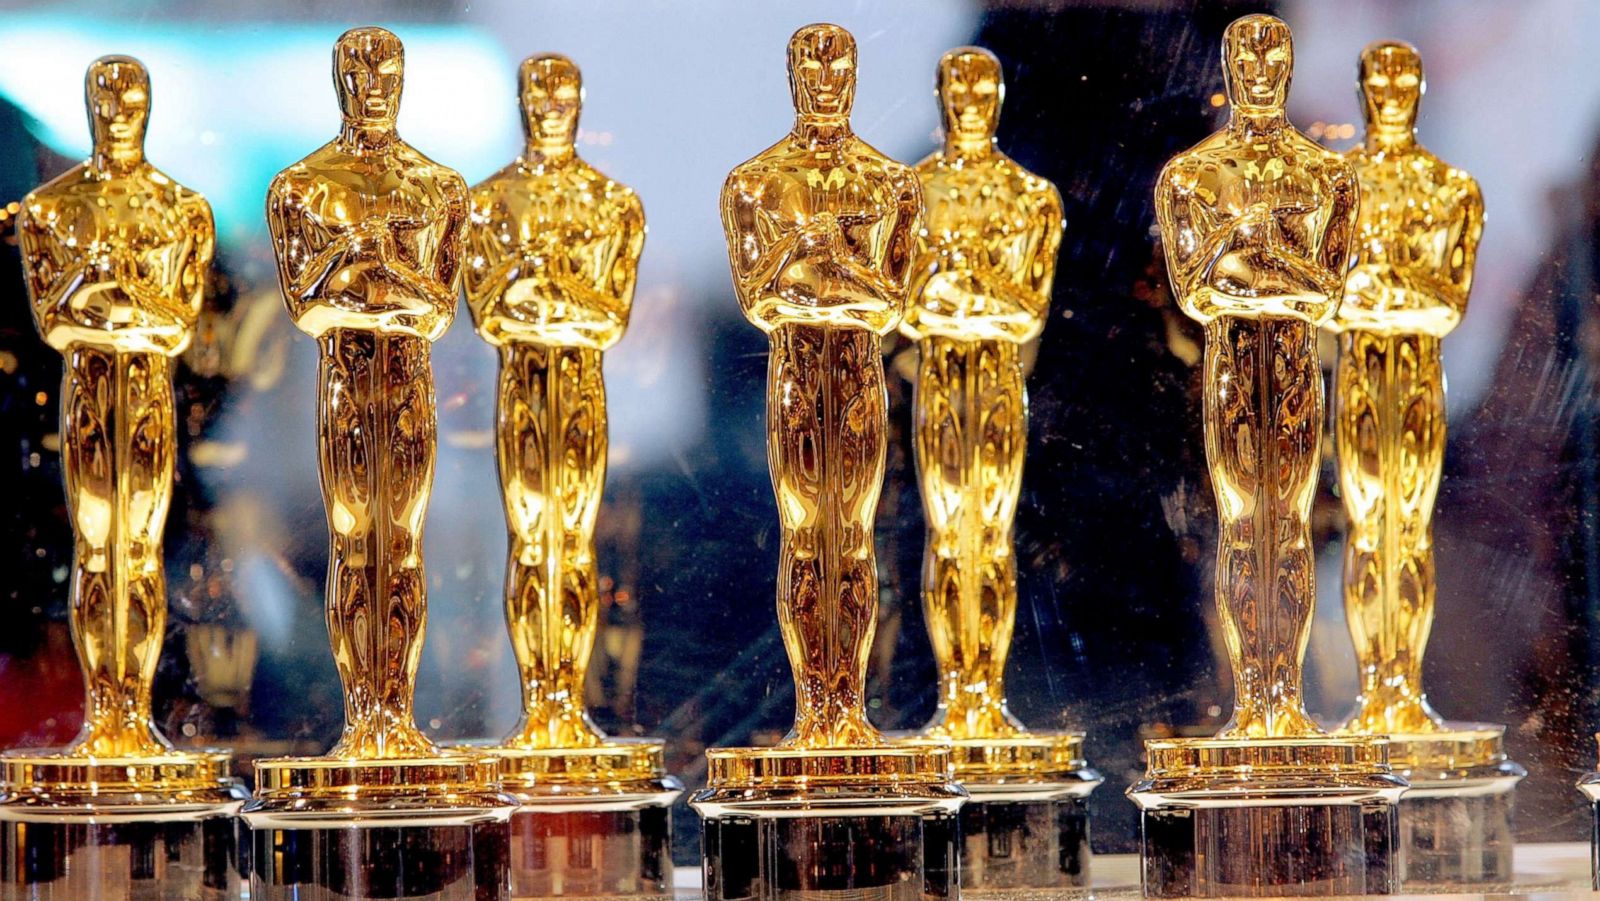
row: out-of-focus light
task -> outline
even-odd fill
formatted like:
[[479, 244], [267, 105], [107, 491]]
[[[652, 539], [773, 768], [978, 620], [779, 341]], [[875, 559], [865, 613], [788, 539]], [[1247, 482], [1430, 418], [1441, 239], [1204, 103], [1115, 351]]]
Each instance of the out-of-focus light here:
[[[177, 180], [205, 194], [211, 202], [222, 237], [246, 240], [264, 231], [264, 200], [268, 182], [276, 172], [335, 137], [339, 113], [329, 72], [331, 48], [341, 29], [332, 25], [237, 24], [211, 25], [170, 22], [110, 22], [79, 13], [10, 14], [0, 32], [0, 92], [29, 115], [37, 138], [68, 157], [85, 157], [90, 150], [83, 95], [83, 72], [96, 57], [113, 52], [138, 56], [150, 69], [153, 92], [147, 151], [152, 162]], [[497, 41], [484, 30], [455, 26], [407, 25], [394, 28], [406, 47], [406, 80], [399, 122], [401, 135], [429, 157], [476, 177], [502, 166], [503, 147], [518, 129], [512, 64]]]

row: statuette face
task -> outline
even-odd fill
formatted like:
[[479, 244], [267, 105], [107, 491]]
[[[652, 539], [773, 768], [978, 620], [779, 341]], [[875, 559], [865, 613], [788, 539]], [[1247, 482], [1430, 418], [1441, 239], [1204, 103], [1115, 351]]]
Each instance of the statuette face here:
[[853, 105], [856, 82], [857, 51], [854, 37], [848, 31], [832, 26], [809, 26], [796, 32], [788, 45], [789, 80], [791, 93], [797, 116], [806, 120], [839, 122], [847, 126]]
[[1342, 295], [1360, 194], [1350, 162], [1310, 141], [1289, 124], [1284, 111], [1293, 60], [1290, 32], [1281, 20], [1260, 15], [1241, 18], [1226, 29], [1222, 53], [1230, 110], [1229, 125], [1169, 162], [1158, 179], [1156, 205], [1172, 287], [1184, 312], [1207, 326], [1204, 401], [1206, 451], [1221, 518], [1215, 591], [1235, 682], [1235, 713], [1219, 738], [1317, 736], [1322, 731], [1303, 709], [1302, 669], [1315, 601], [1309, 518], [1319, 465], [1323, 397], [1314, 328], [1334, 316]]
[[334, 80], [344, 121], [338, 137], [279, 174], [268, 191], [268, 219], [287, 307], [298, 328], [318, 339], [320, 355], [318, 425], [321, 478], [332, 539], [327, 587], [327, 622], [345, 695], [346, 730], [330, 756], [353, 758], [419, 758], [438, 752], [414, 724], [413, 694], [426, 620], [426, 585], [422, 559], [422, 533], [433, 476], [437, 432], [429, 345], [447, 329], [454, 315], [468, 204], [465, 181], [403, 142], [395, 130], [403, 76], [403, 50], [396, 36], [376, 27], [345, 32], [334, 48]]
[[29, 296], [39, 334], [65, 357], [62, 403], [62, 461], [76, 545], [68, 616], [87, 686], [85, 725], [69, 753], [97, 758], [169, 754], [172, 748], [151, 721], [151, 687], [164, 635], [167, 605], [162, 536], [171, 499], [176, 437], [172, 378], [174, 357], [190, 343], [216, 241], [211, 211], [205, 199], [175, 182], [144, 159], [144, 136], [151, 103], [149, 74], [141, 63], [127, 56], [106, 56], [89, 66], [84, 89], [94, 147], [92, 157], [26, 196], [17, 228]]
[[1280, 113], [1286, 106], [1293, 68], [1292, 36], [1285, 22], [1270, 16], [1258, 15], [1245, 17], [1232, 23], [1225, 33], [1222, 53], [1224, 82], [1231, 109], [1248, 115]]
[[999, 60], [991, 53], [976, 46], [949, 51], [940, 59], [936, 82], [946, 140], [962, 144], [990, 141], [994, 138], [1004, 94], [1004, 84]]

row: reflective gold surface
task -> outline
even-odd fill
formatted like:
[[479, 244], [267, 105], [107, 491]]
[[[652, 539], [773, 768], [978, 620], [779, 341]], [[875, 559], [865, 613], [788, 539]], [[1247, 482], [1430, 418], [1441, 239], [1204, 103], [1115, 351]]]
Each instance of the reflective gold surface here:
[[1037, 337], [1044, 325], [1062, 229], [1062, 204], [1054, 186], [1011, 161], [994, 144], [1004, 86], [999, 61], [987, 51], [968, 46], [947, 52], [938, 65], [937, 86], [944, 122], [944, 146], [917, 165], [926, 207], [924, 228], [918, 234], [910, 300], [900, 331], [918, 342], [920, 355], [914, 402], [915, 450], [927, 530], [922, 603], [940, 673], [939, 709], [923, 734], [948, 739], [1000, 738], [1021, 733], [1024, 727], [1006, 709], [1004, 677], [1016, 612], [1016, 567], [1012, 540], [1027, 434], [1027, 401], [1019, 344]]
[[944, 745], [929, 744], [922, 746], [843, 748], [820, 749], [791, 747], [765, 748], [719, 748], [708, 751], [708, 784], [721, 789], [803, 788], [836, 784], [852, 787], [872, 785], [907, 788], [924, 786], [937, 791], [938, 796], [948, 801], [947, 793], [940, 791], [947, 781], [950, 764], [950, 750]]
[[317, 339], [320, 351], [318, 427], [322, 486], [332, 540], [326, 590], [327, 623], [345, 698], [345, 729], [329, 757], [372, 760], [435, 757], [439, 752], [414, 723], [413, 691], [427, 618], [421, 534], [434, 472], [436, 429], [430, 346], [452, 321], [468, 210], [467, 186], [457, 173], [430, 160], [401, 140], [394, 127], [402, 88], [403, 50], [396, 36], [380, 28], [358, 28], [343, 34], [334, 48], [334, 75], [344, 122], [337, 138], [277, 175], [268, 192], [267, 211], [284, 296], [296, 326]]
[[[1221, 46], [1230, 117], [1227, 126], [1169, 162], [1159, 177], [1155, 201], [1171, 286], [1183, 311], [1205, 326], [1203, 401], [1205, 447], [1220, 518], [1215, 592], [1234, 679], [1234, 712], [1217, 737], [1146, 741], [1147, 773], [1127, 794], [1140, 807], [1144, 895], [1151, 897], [1388, 893], [1397, 885], [1396, 807], [1407, 783], [1393, 774], [1384, 738], [1328, 734], [1307, 714], [1303, 699], [1303, 665], [1316, 600], [1309, 516], [1320, 463], [1323, 393], [1315, 330], [1337, 312], [1358, 212], [1359, 188], [1349, 161], [1315, 144], [1289, 124], [1284, 108], [1292, 72], [1292, 41], [1287, 25], [1272, 16], [1250, 15], [1229, 24]], [[1311, 822], [1318, 840], [1303, 841]]]
[[1444, 381], [1439, 342], [1465, 312], [1484, 215], [1481, 193], [1471, 176], [1440, 161], [1415, 141], [1415, 123], [1424, 84], [1420, 56], [1409, 44], [1382, 42], [1368, 46], [1361, 57], [1360, 84], [1367, 123], [1365, 144], [1349, 152], [1362, 188], [1356, 263], [1347, 280], [1339, 315], [1327, 325], [1340, 333], [1333, 408], [1338, 476], [1350, 528], [1345, 551], [1344, 600], [1359, 665], [1361, 693], [1346, 730], [1368, 733], [1422, 734], [1440, 732], [1446, 725], [1427, 703], [1421, 681], [1423, 654], [1434, 617], [1435, 587], [1432, 517], [1441, 475], [1446, 435]]
[[1186, 314], [1206, 325], [1204, 416], [1206, 450], [1221, 520], [1215, 590], [1234, 676], [1236, 709], [1219, 738], [1318, 736], [1323, 731], [1305, 712], [1302, 696], [1302, 668], [1314, 607], [1313, 562], [1308, 520], [1318, 469], [1324, 396], [1315, 348], [1315, 332], [1338, 308], [1357, 215], [1358, 187], [1350, 162], [1307, 139], [1288, 122], [1284, 111], [1293, 63], [1290, 30], [1277, 18], [1255, 14], [1230, 24], [1223, 42], [1223, 65], [1231, 114], [1227, 126], [1169, 162], [1157, 181], [1157, 210], [1172, 288]]
[[781, 746], [796, 749], [879, 747], [886, 741], [866, 718], [863, 691], [879, 597], [872, 529], [885, 465], [886, 402], [880, 337], [898, 324], [905, 310], [915, 235], [923, 206], [916, 173], [880, 153], [852, 134], [849, 118], [856, 80], [856, 44], [850, 33], [834, 25], [811, 25], [796, 31], [787, 48], [796, 116], [794, 128], [784, 139], [731, 171], [722, 192], [721, 209], [737, 296], [747, 317], [770, 336], [767, 418], [769, 463], [783, 531], [777, 590], [779, 618], [796, 683], [796, 724]]
[[9, 791], [119, 785], [130, 791], [213, 789], [226, 774], [226, 756], [176, 752], [152, 722], [151, 689], [165, 631], [167, 604], [162, 539], [171, 500], [176, 442], [172, 359], [188, 345], [198, 315], [216, 238], [207, 200], [173, 181], [145, 160], [144, 140], [152, 96], [146, 67], [128, 56], [106, 56], [89, 66], [85, 88], [93, 140], [92, 157], [32, 192], [23, 202], [17, 228], [28, 292], [39, 333], [65, 360], [61, 410], [62, 462], [75, 545], [68, 617], [86, 688], [84, 725], [74, 743], [62, 753], [22, 752], [4, 761]]
[[582, 95], [580, 71], [568, 58], [553, 54], [530, 57], [519, 69], [526, 146], [522, 156], [472, 190], [465, 288], [477, 329], [501, 354], [497, 421], [497, 456], [510, 535], [506, 588], [506, 615], [521, 677], [524, 708], [522, 719], [505, 744], [523, 750], [596, 747], [606, 740], [585, 711], [584, 687], [600, 606], [595, 559], [595, 525], [606, 473], [607, 417], [601, 353], [620, 338], [628, 320], [645, 233], [644, 209], [632, 190], [604, 176], [576, 155], [574, 145]]

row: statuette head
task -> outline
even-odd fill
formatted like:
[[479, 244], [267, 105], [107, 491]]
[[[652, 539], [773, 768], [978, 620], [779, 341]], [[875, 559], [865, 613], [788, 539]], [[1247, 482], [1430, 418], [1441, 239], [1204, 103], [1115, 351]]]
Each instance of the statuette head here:
[[1362, 53], [1359, 69], [1359, 88], [1369, 129], [1380, 131], [1398, 131], [1409, 133], [1414, 130], [1420, 102], [1425, 86], [1420, 55], [1412, 45], [1397, 41], [1381, 41], [1368, 45]]
[[848, 119], [852, 108], [856, 81], [857, 52], [854, 37], [844, 28], [829, 24], [807, 25], [794, 33], [788, 44], [789, 78], [794, 104], [799, 118], [813, 120]]
[[519, 70], [519, 91], [523, 112], [523, 127], [530, 141], [570, 145], [575, 141], [583, 96], [581, 72], [568, 57], [552, 53], [532, 56], [523, 61]]
[[367, 127], [392, 127], [399, 110], [403, 81], [404, 53], [401, 41], [392, 33], [379, 27], [364, 27], [346, 31], [335, 44], [333, 62], [335, 84], [343, 117], [347, 123]]
[[1282, 111], [1286, 103], [1292, 74], [1293, 60], [1292, 37], [1287, 24], [1274, 16], [1257, 14], [1243, 17], [1230, 24], [1225, 33], [1222, 48], [1224, 79], [1230, 105], [1237, 111], [1258, 114]]
[[147, 122], [151, 102], [149, 73], [141, 62], [129, 56], [112, 55], [99, 58], [88, 67], [85, 84], [86, 103], [95, 152], [97, 156], [123, 163], [136, 162], [142, 158]]
[[961, 47], [947, 52], [940, 60], [937, 78], [937, 91], [940, 99], [945, 133], [958, 141], [989, 141], [996, 132], [1004, 91], [1003, 76], [998, 58], [986, 49], [975, 47]]

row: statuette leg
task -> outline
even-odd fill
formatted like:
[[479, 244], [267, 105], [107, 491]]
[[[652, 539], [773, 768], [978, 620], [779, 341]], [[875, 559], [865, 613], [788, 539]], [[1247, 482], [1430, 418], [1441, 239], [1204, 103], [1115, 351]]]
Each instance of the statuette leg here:
[[940, 677], [940, 702], [934, 718], [912, 741], [934, 740], [951, 746], [956, 776], [972, 797], [961, 809], [962, 885], [968, 890], [1079, 887], [1089, 885], [1089, 827], [1086, 799], [1102, 778], [1084, 762], [1082, 732], [1030, 732], [1007, 710], [1004, 680], [1017, 609], [1016, 565], [1012, 539], [1027, 438], [1027, 399], [1019, 343], [1004, 339], [965, 339], [935, 334], [920, 339], [914, 410], [916, 460], [928, 528], [924, 560], [923, 605]]
[[1430, 334], [1342, 330], [1335, 373], [1334, 431], [1338, 473], [1349, 524], [1344, 561], [1344, 603], [1357, 654], [1361, 693], [1344, 732], [1389, 736], [1391, 765], [1412, 784], [1399, 806], [1399, 842], [1404, 851], [1403, 886], [1415, 887], [1506, 884], [1512, 880], [1514, 789], [1526, 771], [1504, 755], [1503, 726], [1447, 722], [1428, 705], [1422, 682], [1422, 658], [1434, 617], [1435, 593], [1432, 516], [1443, 467], [1445, 443], [1445, 393], [1439, 338]]

